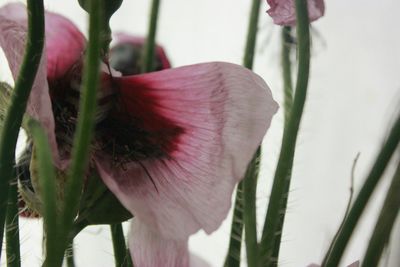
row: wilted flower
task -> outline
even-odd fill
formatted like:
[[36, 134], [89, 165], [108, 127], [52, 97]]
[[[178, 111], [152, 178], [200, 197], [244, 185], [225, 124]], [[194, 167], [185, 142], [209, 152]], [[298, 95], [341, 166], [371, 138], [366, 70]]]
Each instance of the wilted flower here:
[[[272, 98], [269, 88], [261, 78], [245, 68], [227, 63], [216, 62], [193, 65], [138, 75], [131, 75], [122, 68], [117, 72], [103, 63], [99, 92], [95, 131], [89, 169], [98, 172], [105, 184], [134, 216], [130, 234], [130, 248], [135, 266], [187, 266], [189, 262], [187, 243], [189, 235], [203, 228], [208, 234], [218, 228], [230, 208], [232, 192], [236, 183], [242, 179], [247, 166], [260, 143], [278, 106]], [[46, 49], [32, 90], [27, 109], [29, 116], [39, 120], [46, 130], [53, 150], [55, 167], [63, 171], [69, 163], [71, 145], [77, 114], [85, 38], [70, 21], [49, 11], [46, 15]], [[22, 4], [11, 4], [0, 9], [0, 43], [8, 59], [12, 74], [16, 76], [22, 60], [26, 30], [26, 10]], [[109, 61], [118, 69], [118, 63], [113, 60], [113, 51]]]
[[[273, 18], [274, 24], [292, 26], [296, 24], [295, 0], [267, 0], [267, 2], [270, 6], [270, 9], [266, 12]], [[325, 11], [325, 7], [324, 0], [307, 0], [309, 17], [310, 21], [314, 21], [323, 16]]]

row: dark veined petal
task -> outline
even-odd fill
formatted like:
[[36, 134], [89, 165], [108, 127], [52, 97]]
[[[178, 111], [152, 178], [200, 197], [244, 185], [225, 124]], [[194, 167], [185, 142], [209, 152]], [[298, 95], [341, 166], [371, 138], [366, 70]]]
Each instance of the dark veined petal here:
[[[270, 8], [267, 12], [273, 19], [274, 23], [280, 25], [285, 25], [292, 26], [296, 24], [295, 4], [295, 0], [267, 0], [267, 2], [270, 6]], [[325, 9], [325, 5], [323, 0], [308, 0], [308, 9], [310, 22], [316, 20], [324, 15]]]
[[[105, 183], [127, 209], [150, 230], [166, 239], [186, 240], [189, 235], [203, 228], [208, 234], [218, 228], [230, 208], [232, 192], [236, 183], [242, 179], [248, 164], [263, 138], [278, 107], [268, 87], [260, 77], [245, 68], [233, 64], [216, 62], [200, 64], [135, 76], [122, 77], [114, 79], [119, 91], [119, 106], [138, 124], [145, 134], [158, 137], [153, 144], [155, 150], [160, 149], [160, 154], [150, 150], [148, 155], [121, 165], [114, 161], [114, 154], [97, 152], [96, 163], [100, 174]], [[113, 117], [123, 126], [128, 118]]]
[[84, 52], [86, 41], [85, 37], [71, 21], [64, 17], [55, 13], [50, 12], [46, 12], [46, 41], [47, 63], [47, 77], [50, 82], [62, 78], [65, 74], [76, 62], [80, 60]]

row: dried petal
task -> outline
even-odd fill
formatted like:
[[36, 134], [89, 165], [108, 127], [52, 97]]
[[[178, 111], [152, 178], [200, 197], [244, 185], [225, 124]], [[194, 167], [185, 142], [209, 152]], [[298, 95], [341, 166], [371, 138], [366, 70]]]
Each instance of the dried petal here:
[[[274, 24], [292, 26], [296, 24], [295, 0], [267, 0], [267, 2], [270, 6], [270, 9], [266, 12], [273, 18]], [[308, 0], [308, 10], [310, 22], [316, 20], [324, 15], [325, 9], [325, 5], [323, 0]]]

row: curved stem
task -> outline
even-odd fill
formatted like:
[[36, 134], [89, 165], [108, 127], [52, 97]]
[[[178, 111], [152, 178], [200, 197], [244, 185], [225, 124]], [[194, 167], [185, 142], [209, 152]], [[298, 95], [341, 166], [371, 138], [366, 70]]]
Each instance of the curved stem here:
[[122, 225], [121, 223], [117, 224], [114, 224], [110, 225], [111, 234], [112, 238], [114, 252], [115, 264], [116, 267], [126, 267], [128, 266], [127, 261], [129, 260], [127, 256], [127, 250]]
[[376, 160], [359, 193], [347, 217], [339, 234], [333, 244], [332, 249], [326, 260], [326, 267], [333, 267], [338, 265], [352, 234], [369, 200], [384, 171], [399, 143], [400, 139], [400, 114], [392, 128], [388, 137], [384, 145], [378, 155]]
[[30, 93], [40, 63], [44, 42], [44, 11], [43, 0], [27, 0], [28, 24], [28, 33], [26, 43], [26, 48], [24, 57], [17, 80], [16, 79], [15, 88], [12, 93], [11, 103], [7, 112], [0, 138], [0, 171], [1, 175], [0, 180], [0, 254], [1, 252], [4, 230], [4, 225], [7, 209], [7, 202], [9, 187], [9, 183], [13, 176], [13, 167], [15, 156], [15, 149], [19, 131]]
[[30, 119], [28, 122], [28, 126], [33, 138], [34, 144], [33, 157], [36, 161], [37, 165], [40, 189], [41, 202], [43, 203], [43, 212], [45, 236], [45, 246], [46, 256], [44, 266], [57, 266], [58, 261], [57, 256], [58, 235], [57, 231], [58, 221], [56, 193], [56, 183], [55, 185], [56, 178], [54, 166], [53, 166], [51, 150], [46, 133], [37, 121]]
[[153, 71], [154, 67], [153, 65], [154, 63], [155, 38], [156, 34], [158, 15], [159, 12], [160, 0], [153, 0], [152, 2], [151, 9], [149, 25], [148, 33], [144, 49], [142, 63], [142, 73], [145, 73]]
[[288, 122], [285, 126], [280, 154], [276, 170], [269, 203], [264, 225], [262, 237], [260, 245], [260, 253], [263, 264], [261, 266], [276, 266], [279, 258], [273, 256], [273, 253], [280, 244], [280, 237], [284, 222], [289, 188], [292, 169], [298, 132], [306, 99], [309, 75], [310, 61], [310, 41], [308, 13], [306, 0], [296, 0], [297, 31], [298, 45], [298, 55], [299, 63], [295, 94]]
[[[240, 266], [240, 257], [242, 237], [243, 227], [243, 223], [245, 228], [245, 237], [247, 257], [249, 267], [256, 266], [258, 252], [256, 218], [256, 199], [257, 179], [259, 168], [259, 164], [261, 152], [261, 148], [259, 147], [251, 162], [250, 162], [243, 181], [240, 182], [237, 189], [236, 196], [233, 219], [231, 229], [230, 243], [225, 266]], [[259, 15], [260, 11], [261, 1], [257, 0], [253, 0], [250, 12], [249, 22], [244, 57], [243, 62], [243, 66], [249, 69], [253, 68], [254, 57], [257, 37]]]
[[281, 39], [282, 37], [281, 58], [282, 70], [284, 90], [284, 111], [285, 123], [289, 122], [290, 112], [293, 102], [293, 91], [291, 61], [291, 57], [290, 57], [293, 44], [293, 39], [291, 35], [291, 26], [286, 26], [282, 28], [282, 32]]
[[62, 251], [64, 251], [67, 245], [67, 239], [75, 217], [78, 211], [80, 199], [83, 187], [84, 175], [87, 165], [90, 146], [93, 133], [95, 112], [97, 101], [97, 88], [99, 87], [100, 77], [101, 35], [103, 12], [102, 1], [90, 0], [89, 39], [83, 78], [83, 84], [81, 92], [79, 114], [72, 153], [72, 160], [70, 168], [68, 171], [68, 178], [65, 191], [65, 197], [61, 228], [62, 234]]
[[241, 249], [243, 230], [243, 184], [244, 183], [240, 182], [237, 187], [235, 200], [232, 221], [231, 225], [230, 240], [228, 249], [228, 253], [225, 260], [224, 267], [240, 267]]
[[19, 222], [18, 205], [18, 182], [16, 178], [11, 181], [9, 192], [9, 199], [6, 220], [6, 248], [7, 262], [7, 266], [12, 267], [21, 267], [20, 250]]
[[378, 266], [381, 255], [384, 248], [387, 244], [389, 240], [392, 229], [395, 221], [398, 215], [400, 207], [400, 165], [399, 163], [393, 178], [385, 200], [378, 219], [376, 223], [374, 231], [372, 235], [366, 252], [362, 263], [362, 267], [374, 266]]

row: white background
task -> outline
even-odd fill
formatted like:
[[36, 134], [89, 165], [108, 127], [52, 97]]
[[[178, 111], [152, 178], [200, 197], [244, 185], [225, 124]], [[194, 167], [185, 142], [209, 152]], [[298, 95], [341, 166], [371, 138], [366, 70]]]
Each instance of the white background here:
[[[400, 3], [394, 0], [336, 0], [327, 2], [326, 16], [313, 24], [313, 53], [310, 87], [295, 160], [292, 186], [282, 245], [280, 266], [297, 267], [320, 261], [341, 219], [349, 198], [350, 171], [353, 160], [359, 151], [361, 155], [356, 170], [355, 190], [358, 191], [379, 147], [382, 143], [400, 101], [400, 36], [398, 32]], [[178, 66], [209, 61], [227, 61], [240, 64], [242, 60], [250, 5], [250, 0], [166, 0], [162, 2], [157, 39], [165, 48], [174, 66]], [[276, 99], [282, 104], [282, 86], [279, 59], [279, 44], [280, 28], [274, 25], [266, 13], [268, 6], [263, 1], [256, 58], [255, 71], [263, 77], [270, 86]], [[78, 266], [113, 266], [112, 248], [108, 228], [88, 228], [75, 242], [76, 260]], [[258, 197], [259, 215], [259, 225], [261, 229], [269, 192], [270, 183], [279, 149], [283, 120], [281, 112], [274, 119], [271, 129], [267, 135], [264, 152], [264, 162]], [[190, 250], [214, 266], [222, 266], [225, 257], [229, 236], [231, 218], [229, 216], [220, 229], [211, 236], [207, 236], [201, 232], [193, 236], [190, 241]], [[126, 0], [112, 20], [112, 29], [136, 34], [146, 34], [149, 0]], [[362, 257], [387, 185], [387, 180], [381, 185], [360, 225], [343, 261], [348, 264]], [[22, 256], [23, 266], [40, 266], [41, 252], [41, 227], [40, 222], [21, 220]], [[45, 5], [49, 10], [59, 12], [72, 19], [82, 31], [86, 32], [86, 18], [75, 0], [47, 0]], [[394, 241], [387, 266], [400, 266], [400, 260], [394, 256], [400, 245]], [[7, 64], [2, 56], [0, 67], [0, 80], [10, 80]], [[0, 0], [0, 5], [12, 1]], [[400, 230], [394, 239], [400, 240]], [[393, 170], [387, 172], [388, 179]]]

